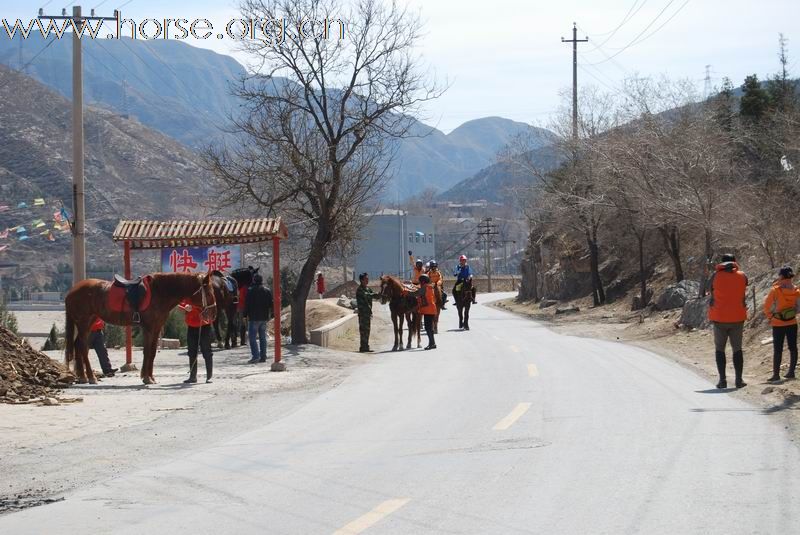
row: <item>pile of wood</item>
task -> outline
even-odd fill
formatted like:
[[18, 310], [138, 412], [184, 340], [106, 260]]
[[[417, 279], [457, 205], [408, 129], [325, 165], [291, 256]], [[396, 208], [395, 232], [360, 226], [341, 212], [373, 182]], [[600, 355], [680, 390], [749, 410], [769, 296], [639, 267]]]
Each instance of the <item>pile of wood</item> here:
[[46, 355], [33, 349], [29, 345], [7, 329], [0, 327], [0, 403], [28, 403], [40, 401], [52, 403], [57, 398], [59, 391], [73, 383], [75, 378], [65, 366], [55, 361]]

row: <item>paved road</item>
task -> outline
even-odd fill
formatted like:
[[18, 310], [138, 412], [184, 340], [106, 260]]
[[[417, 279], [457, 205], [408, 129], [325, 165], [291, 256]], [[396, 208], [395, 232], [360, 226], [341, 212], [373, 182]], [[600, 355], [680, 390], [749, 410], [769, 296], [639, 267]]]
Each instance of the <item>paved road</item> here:
[[215, 448], [198, 447], [183, 458], [158, 460], [152, 468], [73, 493], [65, 501], [0, 517], [0, 533], [266, 533], [270, 534], [571, 533], [798, 533], [800, 524], [800, 453], [773, 417], [713, 389], [713, 385], [676, 364], [633, 347], [556, 335], [532, 322], [477, 305], [469, 332], [454, 332], [454, 312], [444, 313], [438, 350], [378, 354], [343, 383], [268, 426], [253, 422], [252, 430]]

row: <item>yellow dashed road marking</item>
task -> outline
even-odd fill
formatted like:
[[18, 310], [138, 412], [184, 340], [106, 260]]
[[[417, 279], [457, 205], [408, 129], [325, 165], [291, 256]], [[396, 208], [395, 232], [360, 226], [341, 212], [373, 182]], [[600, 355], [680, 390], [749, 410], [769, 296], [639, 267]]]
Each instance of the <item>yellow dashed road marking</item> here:
[[505, 417], [496, 424], [493, 428], [493, 430], [505, 430], [512, 426], [517, 420], [527, 412], [531, 405], [531, 403], [524, 402], [526, 403], [520, 403]]
[[407, 498], [400, 498], [385, 501], [377, 506], [371, 511], [356, 519], [334, 533], [334, 535], [350, 535], [359, 534], [376, 524], [408, 503], [411, 500]]

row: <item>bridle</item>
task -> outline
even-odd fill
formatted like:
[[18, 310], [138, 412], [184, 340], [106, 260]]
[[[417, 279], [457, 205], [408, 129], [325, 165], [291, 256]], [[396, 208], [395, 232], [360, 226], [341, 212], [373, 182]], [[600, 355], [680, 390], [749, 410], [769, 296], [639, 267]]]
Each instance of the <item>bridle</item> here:
[[[211, 277], [208, 278], [208, 284], [203, 283], [202, 276], [199, 276], [200, 283], [200, 287], [191, 295], [193, 296], [199, 293], [201, 294], [201, 300], [202, 306], [200, 314], [202, 319], [207, 320], [207, 311], [210, 309], [216, 309], [217, 305], [216, 301], [213, 297], [213, 290], [211, 282]], [[203, 289], [207, 287], [208, 292], [210, 290], [213, 303], [209, 305], [208, 303], [207, 294]]]

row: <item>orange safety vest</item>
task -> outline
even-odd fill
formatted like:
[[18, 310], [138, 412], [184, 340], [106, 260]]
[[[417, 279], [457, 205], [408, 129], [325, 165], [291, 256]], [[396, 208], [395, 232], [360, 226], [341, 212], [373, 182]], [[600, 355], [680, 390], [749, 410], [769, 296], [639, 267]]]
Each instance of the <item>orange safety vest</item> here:
[[770, 321], [771, 326], [775, 327], [788, 326], [797, 324], [797, 317], [787, 320], [783, 320], [775, 316], [778, 312], [788, 309], [796, 310], [797, 306], [798, 298], [800, 298], [800, 289], [792, 285], [789, 287], [784, 287], [779, 284], [775, 284], [769, 293], [764, 303], [764, 313]]
[[437, 309], [434, 292], [433, 290], [433, 286], [427, 283], [422, 284], [422, 289], [424, 289], [426, 303], [424, 306], [420, 306], [419, 309], [420, 314], [425, 315], [436, 315]]
[[728, 262], [716, 265], [716, 270], [711, 280], [711, 298], [709, 304], [708, 315], [709, 321], [723, 323], [737, 323], [746, 321], [747, 317], [746, 298], [746, 288], [748, 284], [747, 276], [739, 268], [738, 264], [734, 262]]

